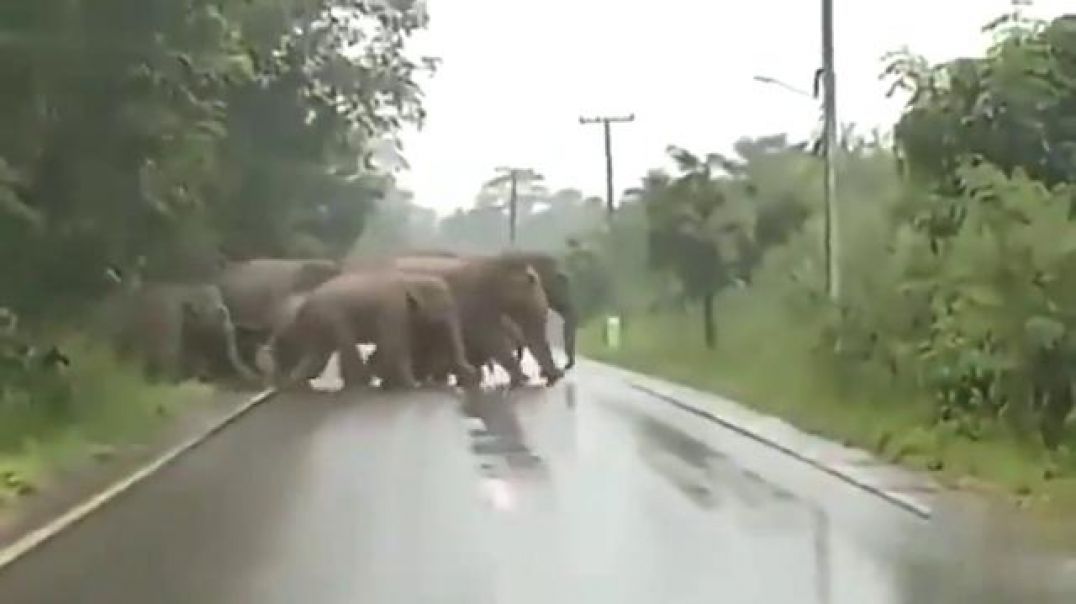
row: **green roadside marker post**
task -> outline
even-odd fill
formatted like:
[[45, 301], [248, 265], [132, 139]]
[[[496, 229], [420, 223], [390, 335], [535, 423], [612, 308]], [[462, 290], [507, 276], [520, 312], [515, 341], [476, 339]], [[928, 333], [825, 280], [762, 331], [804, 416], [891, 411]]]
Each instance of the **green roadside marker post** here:
[[605, 331], [607, 347], [612, 350], [617, 350], [620, 348], [621, 340], [621, 322], [619, 316], [610, 316], [606, 318]]

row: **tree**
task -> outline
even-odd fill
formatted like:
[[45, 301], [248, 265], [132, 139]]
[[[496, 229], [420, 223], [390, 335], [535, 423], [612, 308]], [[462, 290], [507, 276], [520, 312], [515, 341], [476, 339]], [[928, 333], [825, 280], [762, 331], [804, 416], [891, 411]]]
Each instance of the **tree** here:
[[733, 158], [717, 153], [700, 156], [673, 145], [667, 150], [679, 172], [674, 177], [659, 171], [648, 173], [641, 186], [626, 192], [629, 201], [645, 205], [649, 234], [649, 253], [651, 267], [674, 274], [686, 299], [698, 301], [701, 305], [705, 343], [712, 348], [716, 343], [715, 298], [722, 289], [737, 284], [748, 284], [768, 249], [781, 245], [802, 228], [809, 216], [812, 200], [802, 194], [817, 177], [817, 161], [800, 146], [790, 145], [784, 136], [739, 139], [733, 147], [737, 155]]
[[886, 73], [893, 81], [894, 90], [900, 88], [910, 92], [910, 100], [894, 131], [904, 169], [914, 178], [934, 182], [940, 192], [951, 194], [963, 191], [957, 172], [964, 158], [977, 158], [997, 166], [1008, 174], [1021, 167], [1033, 178], [1050, 185], [1076, 180], [1076, 122], [1070, 117], [1076, 113], [1076, 15], [1061, 16], [1048, 24], [1025, 18], [1018, 8], [987, 25], [984, 29], [995, 34], [995, 41], [983, 58], [963, 58], [933, 66], [909, 52], [891, 54]]
[[[538, 200], [543, 199], [547, 192], [539, 183], [544, 180], [544, 176], [529, 168], [498, 167], [496, 171], [500, 174], [484, 183], [477, 200], [480, 204], [475, 206], [493, 209], [503, 208], [507, 210], [509, 226], [509, 243], [515, 244], [520, 218], [529, 216]], [[498, 198], [504, 201], [497, 202]]]
[[0, 5], [5, 31], [0, 63], [0, 270], [15, 287], [5, 288], [0, 300], [26, 318], [61, 315], [60, 308], [83, 305], [106, 286], [102, 276], [108, 267], [164, 278], [204, 277], [225, 256], [302, 254], [339, 255], [351, 246], [383, 184], [366, 157], [373, 142], [392, 135], [406, 123], [421, 123], [424, 115], [415, 75], [434, 66], [431, 61], [409, 57], [405, 41], [427, 22], [422, 4], [411, 2], [271, 0], [75, 0], [64, 3], [11, 0]]

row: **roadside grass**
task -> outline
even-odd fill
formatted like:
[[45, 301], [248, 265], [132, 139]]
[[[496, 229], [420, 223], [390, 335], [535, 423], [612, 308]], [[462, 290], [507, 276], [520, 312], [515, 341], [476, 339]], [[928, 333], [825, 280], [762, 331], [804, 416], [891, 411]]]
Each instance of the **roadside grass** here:
[[722, 395], [767, 414], [781, 417], [804, 431], [874, 453], [881, 459], [932, 473], [941, 483], [1004, 498], [1052, 519], [1069, 513], [1076, 507], [1076, 460], [1067, 447], [1050, 455], [1036, 442], [1020, 438], [1002, 425], [984, 426], [976, 441], [957, 433], [955, 428], [933, 423], [930, 401], [921, 393], [897, 388], [889, 379], [844, 371], [833, 362], [831, 356], [812, 347], [816, 339], [809, 322], [797, 322], [772, 307], [740, 305], [732, 299], [726, 311], [718, 310], [718, 349], [710, 351], [704, 347], [699, 316], [676, 313], [637, 314], [626, 317], [619, 350], [609, 350], [603, 342], [600, 321], [590, 323], [580, 332], [580, 350], [591, 358]]
[[124, 447], [147, 442], [165, 426], [169, 417], [184, 406], [207, 400], [210, 393], [208, 387], [196, 384], [168, 385], [147, 383], [137, 369], [118, 362], [108, 349], [83, 337], [64, 338], [62, 348], [71, 361], [65, 378], [41, 384], [39, 388], [29, 393], [7, 390], [0, 391], [0, 511], [37, 492], [63, 472], [94, 460], [105, 463]]

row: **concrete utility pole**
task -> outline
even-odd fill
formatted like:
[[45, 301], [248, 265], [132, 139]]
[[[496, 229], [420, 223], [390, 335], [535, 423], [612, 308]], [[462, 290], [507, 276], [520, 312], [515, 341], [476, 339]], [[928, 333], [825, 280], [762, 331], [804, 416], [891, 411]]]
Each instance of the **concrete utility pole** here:
[[635, 117], [633, 113], [629, 115], [621, 117], [594, 117], [592, 118], [580, 117], [579, 122], [584, 125], [602, 123], [604, 131], [604, 145], [606, 161], [606, 199], [607, 219], [611, 225], [614, 209], [613, 161], [612, 153], [611, 134], [610, 123], [625, 123], [634, 121]]
[[509, 210], [509, 235], [510, 245], [515, 246], [517, 235], [518, 209], [518, 170], [510, 170], [510, 187]]
[[506, 182], [510, 185], [508, 206], [509, 218], [509, 236], [510, 244], [514, 247], [517, 237], [518, 209], [518, 194], [519, 182], [521, 178], [531, 182], [535, 182], [543, 180], [542, 176], [530, 168], [498, 167], [497, 169], [502, 175], [487, 183], [487, 185]]
[[839, 213], [837, 209], [837, 187], [835, 157], [838, 147], [837, 132], [836, 83], [834, 62], [833, 19], [833, 0], [822, 0], [822, 44], [824, 107], [824, 152], [825, 164], [824, 193], [826, 217], [825, 224], [825, 251], [827, 291], [831, 299], [837, 301], [840, 296], [839, 251]]

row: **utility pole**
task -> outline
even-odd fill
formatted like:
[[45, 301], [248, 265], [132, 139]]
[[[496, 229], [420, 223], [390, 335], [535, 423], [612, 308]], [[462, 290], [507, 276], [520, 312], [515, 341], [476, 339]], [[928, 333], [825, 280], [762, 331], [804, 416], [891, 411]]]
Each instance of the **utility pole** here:
[[514, 248], [516, 241], [517, 233], [518, 211], [517, 185], [518, 181], [518, 171], [514, 169], [510, 171], [510, 187], [509, 210], [509, 235], [510, 245]]
[[633, 113], [627, 116], [617, 117], [596, 117], [592, 118], [580, 117], [579, 122], [584, 125], [602, 123], [604, 132], [604, 146], [606, 162], [606, 198], [607, 220], [611, 225], [614, 209], [613, 159], [612, 155], [611, 132], [611, 123], [625, 123], [634, 121], [635, 117]]
[[[601, 123], [604, 131], [604, 147], [606, 163], [606, 204], [607, 224], [610, 240], [610, 253], [615, 259], [617, 252], [617, 237], [614, 231], [614, 187], [612, 145], [611, 138], [611, 124], [633, 122], [635, 118], [634, 114], [624, 116], [580, 117], [579, 122], [584, 125]], [[616, 315], [606, 317], [606, 327], [603, 331], [603, 340], [607, 346], [618, 348], [623, 327], [624, 314], [619, 300], [620, 295], [616, 293], [614, 305], [618, 309]], [[614, 290], [619, 290], [618, 286], [614, 285]]]
[[836, 81], [834, 63], [833, 0], [822, 0], [822, 44], [824, 107], [824, 160], [825, 164], [824, 187], [824, 195], [826, 216], [824, 237], [825, 244], [826, 279], [827, 291], [832, 301], [838, 301], [840, 294], [839, 256], [839, 214], [837, 210], [837, 187], [835, 157], [838, 145], [837, 136]]
[[[501, 166], [496, 169], [501, 175], [487, 182], [485, 186], [498, 186], [509, 183], [509, 198], [507, 205], [509, 220], [509, 235], [510, 245], [514, 247], [517, 237], [519, 183], [521, 179], [527, 182], [537, 182], [543, 180], [543, 176], [532, 169]], [[498, 205], [497, 208], [504, 209], [504, 205]]]

